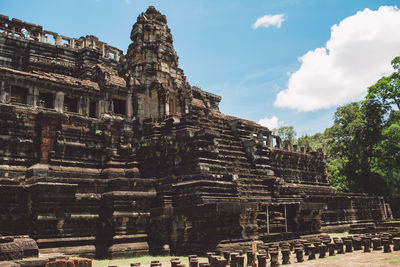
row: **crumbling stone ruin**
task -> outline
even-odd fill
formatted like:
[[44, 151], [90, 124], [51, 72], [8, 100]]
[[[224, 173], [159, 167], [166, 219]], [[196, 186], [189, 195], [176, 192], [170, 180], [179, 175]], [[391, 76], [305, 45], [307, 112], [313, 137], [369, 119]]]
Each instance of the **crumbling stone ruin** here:
[[28, 235], [36, 241], [41, 252], [60, 252], [91, 257], [119, 257], [161, 252], [167, 246], [174, 253], [204, 253], [218, 248], [226, 250], [256, 240], [265, 242], [295, 238], [301, 234], [318, 233], [320, 229], [359, 222], [382, 222], [391, 216], [387, 205], [382, 198], [358, 194], [336, 192], [327, 179], [325, 156], [322, 152], [292, 145], [273, 135], [270, 130], [253, 122], [222, 114], [219, 110], [220, 97], [189, 84], [182, 69], [178, 68], [178, 60], [165, 16], [151, 6], [139, 16], [131, 32], [131, 43], [126, 54], [90, 35], [76, 39], [45, 30], [41, 26], [0, 16], [0, 235]]

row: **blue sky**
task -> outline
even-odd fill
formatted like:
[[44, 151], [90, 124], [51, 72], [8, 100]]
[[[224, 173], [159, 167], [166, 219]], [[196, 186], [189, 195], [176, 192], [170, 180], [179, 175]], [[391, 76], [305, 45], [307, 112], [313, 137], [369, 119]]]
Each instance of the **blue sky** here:
[[[400, 31], [385, 30], [389, 24], [397, 26], [399, 9], [379, 9], [380, 6], [396, 6], [399, 1], [348, 1], [318, 0], [240, 1], [226, 0], [190, 1], [82, 0], [57, 1], [43, 0], [29, 1], [1, 0], [0, 5], [0, 14], [41, 25], [46, 29], [71, 37], [78, 37], [91, 34], [125, 52], [130, 42], [130, 31], [139, 13], [144, 12], [150, 4], [166, 15], [174, 40], [174, 45], [179, 57], [179, 63], [190, 83], [203, 89], [222, 96], [221, 109], [223, 113], [257, 121], [264, 119], [264, 123], [294, 126], [298, 135], [320, 132], [331, 125], [333, 114], [337, 106], [361, 98], [367, 85], [377, 79], [377, 75], [387, 74], [390, 70], [390, 58], [400, 54]], [[267, 27], [253, 27], [254, 23], [263, 16], [277, 14], [284, 18], [279, 28], [276, 24]], [[337, 25], [335, 34], [331, 35], [331, 26]], [[388, 39], [383, 44], [381, 39]], [[324, 48], [330, 39], [330, 44]]]

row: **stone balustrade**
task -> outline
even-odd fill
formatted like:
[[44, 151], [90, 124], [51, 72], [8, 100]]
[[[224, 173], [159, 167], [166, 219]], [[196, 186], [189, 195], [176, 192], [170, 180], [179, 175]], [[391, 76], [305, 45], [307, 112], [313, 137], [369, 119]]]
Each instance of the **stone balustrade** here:
[[22, 21], [14, 18], [10, 19], [6, 16], [0, 14], [0, 36], [23, 39], [59, 46], [76, 50], [80, 50], [86, 48], [94, 49], [100, 52], [103, 58], [107, 58], [118, 62], [123, 54], [122, 50], [115, 47], [111, 46], [104, 42], [99, 41], [97, 37], [92, 35], [88, 35], [85, 37], [75, 38], [67, 37], [51, 31], [43, 30], [42, 26]]

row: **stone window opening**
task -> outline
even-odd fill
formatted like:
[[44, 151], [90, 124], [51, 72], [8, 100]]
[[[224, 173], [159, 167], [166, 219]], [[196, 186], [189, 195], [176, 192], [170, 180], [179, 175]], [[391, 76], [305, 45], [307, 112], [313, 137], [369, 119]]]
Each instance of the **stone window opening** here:
[[277, 140], [274, 136], [272, 139], [272, 147], [277, 147]]
[[72, 98], [72, 97], [65, 96], [64, 99], [64, 103], [63, 108], [64, 112], [74, 112], [76, 113], [78, 109], [78, 102], [76, 98]]
[[14, 85], [11, 88], [11, 97], [10, 102], [13, 103], [27, 104], [27, 100], [28, 90], [27, 88]]
[[39, 92], [38, 105], [39, 107], [46, 108], [54, 108], [54, 95], [50, 93], [44, 92]]
[[97, 101], [90, 101], [89, 106], [89, 117], [96, 118], [98, 117], [98, 105]]
[[113, 110], [114, 114], [122, 115], [126, 115], [126, 100], [117, 98], [113, 98]]
[[61, 41], [61, 45], [65, 47], [69, 47], [70, 45], [70, 40], [66, 39], [62, 39]]
[[48, 36], [50, 35], [45, 34], [44, 38], [44, 42], [48, 44], [55, 45], [56, 41], [55, 42], [55, 37], [52, 35]]
[[262, 141], [264, 146], [267, 146], [268, 144], [268, 137], [264, 135], [262, 135]]
[[116, 57], [114, 53], [110, 52], [108, 54], [108, 58], [111, 59], [115, 60]]

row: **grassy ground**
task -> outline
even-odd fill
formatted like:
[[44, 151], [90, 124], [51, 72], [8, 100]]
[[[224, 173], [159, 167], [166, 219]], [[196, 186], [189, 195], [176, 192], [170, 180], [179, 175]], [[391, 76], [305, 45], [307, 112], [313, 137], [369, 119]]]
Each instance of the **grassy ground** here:
[[329, 235], [332, 239], [337, 237], [339, 238], [344, 237], [349, 235], [349, 233], [347, 232], [344, 232], [340, 233], [329, 233]]
[[399, 265], [397, 266], [400, 266], [400, 260], [400, 256], [396, 257], [395, 257], [388, 259], [383, 260], [380, 262], [385, 263], [398, 263]]

